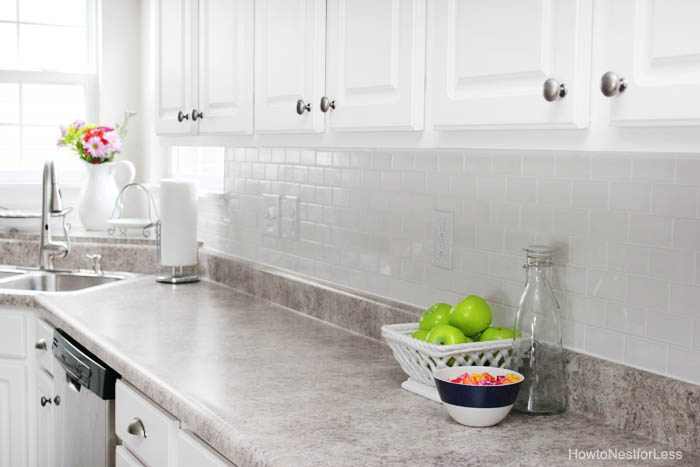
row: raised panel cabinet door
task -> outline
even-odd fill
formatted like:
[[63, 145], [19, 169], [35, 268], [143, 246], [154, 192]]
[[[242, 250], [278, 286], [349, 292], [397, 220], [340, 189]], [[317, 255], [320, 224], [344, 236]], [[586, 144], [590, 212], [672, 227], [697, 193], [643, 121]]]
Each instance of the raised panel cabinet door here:
[[[36, 416], [36, 450], [37, 466], [54, 467], [56, 458], [53, 443], [53, 418], [55, 403], [56, 401], [54, 391], [53, 378], [44, 370], [38, 369], [36, 375], [36, 387], [34, 398], [30, 400], [30, 404], [34, 404]], [[42, 406], [42, 397], [51, 401]]]
[[156, 118], [155, 128], [157, 134], [192, 134], [195, 128], [190, 114], [194, 105], [193, 92], [193, 76], [197, 75], [193, 67], [194, 17], [192, 0], [156, 0], [156, 44], [155, 87], [156, 102], [155, 106]]
[[[256, 0], [255, 9], [255, 131], [263, 133], [299, 133], [320, 132], [324, 131], [324, 114], [318, 109], [318, 102], [324, 94], [325, 84], [325, 38], [326, 0]], [[298, 100], [304, 101], [298, 106]]]
[[[589, 118], [590, 67], [592, 22], [592, 0], [522, 0], [517, 2], [502, 0], [435, 0], [428, 3], [428, 101], [430, 119], [434, 128], [440, 130], [482, 129], [582, 128], [588, 126]], [[566, 88], [565, 96], [552, 92], [548, 101], [544, 96], [545, 82], [551, 79], [552, 89]]]
[[327, 125], [329, 129], [341, 131], [366, 130], [422, 130], [424, 121], [425, 41], [426, 21], [426, 0], [328, 0], [327, 23], [326, 84], [327, 96], [336, 106], [327, 110]]
[[198, 54], [199, 86], [197, 112], [203, 113], [201, 118], [196, 115], [199, 127], [199, 134], [250, 134], [253, 130], [253, 104], [254, 86], [253, 77], [254, 55], [254, 0], [199, 0]]
[[[700, 3], [696, 0], [628, 0], [604, 1], [596, 2], [596, 33], [595, 98], [604, 100], [610, 111], [610, 123], [614, 126], [683, 126], [700, 125]], [[608, 72], [613, 72], [619, 79], [624, 77], [627, 87], [623, 91], [606, 98], [601, 91], [601, 77]]]
[[28, 461], [27, 426], [28, 411], [27, 402], [27, 380], [25, 363], [18, 361], [10, 361], [0, 360], [0, 467], [7, 467], [26, 466]]

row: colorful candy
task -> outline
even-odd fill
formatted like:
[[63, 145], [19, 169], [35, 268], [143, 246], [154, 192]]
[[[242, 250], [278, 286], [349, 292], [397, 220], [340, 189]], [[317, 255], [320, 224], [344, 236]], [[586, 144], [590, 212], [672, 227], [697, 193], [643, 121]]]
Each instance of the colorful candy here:
[[521, 377], [513, 373], [508, 373], [508, 374], [495, 377], [487, 372], [482, 373], [465, 373], [462, 375], [448, 381], [453, 383], [484, 386], [502, 385], [516, 383], [520, 381]]

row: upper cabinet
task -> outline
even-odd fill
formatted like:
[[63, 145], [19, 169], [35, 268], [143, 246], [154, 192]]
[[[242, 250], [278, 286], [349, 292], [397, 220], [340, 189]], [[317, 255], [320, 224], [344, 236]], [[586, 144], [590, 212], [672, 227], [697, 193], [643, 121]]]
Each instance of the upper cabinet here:
[[599, 57], [597, 61], [595, 78], [599, 80], [600, 90], [598, 96], [607, 96], [610, 124], [614, 126], [684, 126], [700, 124], [700, 30], [700, 3], [696, 0], [603, 0], [596, 3], [598, 33], [596, 47]]
[[192, 134], [251, 134], [253, 130], [253, 24], [254, 0], [157, 0], [157, 11], [158, 30], [156, 38], [156, 133], [161, 134], [183, 135]]
[[424, 97], [426, 10], [426, 0], [327, 0], [326, 102], [320, 103], [320, 110], [327, 112], [327, 129], [336, 131], [419, 130], [423, 128], [424, 116]]
[[318, 103], [324, 93], [325, 85], [325, 30], [326, 0], [256, 0], [255, 8], [255, 132], [298, 133], [322, 132], [325, 126], [324, 117], [318, 108]]
[[696, 152], [699, 146], [700, 88], [700, 2], [694, 0], [347, 0], [157, 0], [156, 129], [162, 135], [224, 135], [228, 138], [200, 139], [196, 144], [292, 147], [485, 148], [613, 151]]
[[509, 129], [532, 128], [582, 128], [589, 124], [589, 87], [592, 4], [590, 0], [522, 0], [517, 2], [469, 0], [436, 0], [429, 3], [429, 43], [428, 91], [433, 127], [439, 130], [481, 129], [498, 128]]
[[[191, 134], [194, 128], [188, 112], [193, 108], [194, 96], [192, 78], [192, 4], [192, 0], [157, 0], [157, 20], [155, 77], [156, 113], [156, 133], [161, 134]], [[187, 114], [188, 118], [183, 121], [182, 114]]]

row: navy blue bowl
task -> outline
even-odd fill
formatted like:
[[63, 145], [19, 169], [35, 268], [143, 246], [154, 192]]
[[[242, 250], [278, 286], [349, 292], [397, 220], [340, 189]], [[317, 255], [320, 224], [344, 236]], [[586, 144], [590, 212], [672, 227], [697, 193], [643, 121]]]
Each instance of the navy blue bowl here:
[[[473, 366], [455, 367], [436, 370], [433, 376], [440, 397], [449, 414], [458, 422], [465, 425], [481, 427], [494, 425], [500, 422], [510, 411], [517, 397], [524, 378], [521, 374], [511, 370], [493, 367]], [[487, 372], [494, 376], [498, 376], [513, 373], [521, 377], [519, 382], [502, 385], [486, 386], [467, 385], [447, 381], [467, 373], [482, 373]]]

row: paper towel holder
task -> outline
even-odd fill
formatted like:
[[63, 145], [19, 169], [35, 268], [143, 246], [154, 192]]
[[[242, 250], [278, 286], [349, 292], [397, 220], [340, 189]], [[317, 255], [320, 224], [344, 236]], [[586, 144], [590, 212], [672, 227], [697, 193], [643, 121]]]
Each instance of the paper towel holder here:
[[[171, 273], [156, 276], [156, 281], [160, 283], [177, 284], [182, 284], [199, 282], [201, 277], [197, 274], [186, 274], [183, 270], [183, 266], [171, 266]], [[161, 260], [161, 224], [159, 219], [155, 224], [157, 253], [157, 262], [160, 266]], [[199, 253], [197, 250], [197, 264], [199, 264]]]

